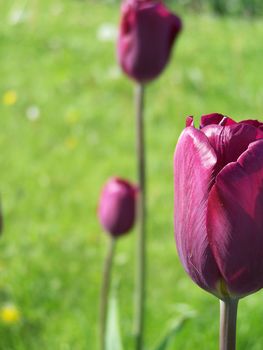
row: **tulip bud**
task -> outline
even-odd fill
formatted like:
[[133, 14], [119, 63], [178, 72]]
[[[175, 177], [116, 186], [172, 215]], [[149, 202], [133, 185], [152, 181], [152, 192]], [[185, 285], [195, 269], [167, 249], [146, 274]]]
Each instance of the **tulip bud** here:
[[174, 42], [181, 29], [182, 25], [180, 18], [168, 10], [161, 1], [147, 0], [126, 0], [123, 4], [121, 14], [120, 28], [117, 48], [118, 58], [120, 64], [124, 72], [131, 78], [140, 83], [144, 83], [154, 79], [162, 72], [169, 60]]
[[201, 129], [195, 129], [189, 118], [186, 128], [181, 135], [176, 147], [174, 159], [174, 181], [175, 195], [174, 202], [175, 236], [179, 255], [185, 269], [192, 279], [201, 287], [222, 299], [231, 298], [238, 299], [263, 288], [263, 135], [263, 123], [252, 120], [245, 120], [239, 123], [218, 113], [201, 117]]
[[133, 226], [135, 221], [136, 199], [137, 188], [132, 184], [125, 180], [118, 178], [111, 178], [106, 184], [103, 189], [101, 195], [99, 205], [98, 213], [99, 219], [101, 224], [108, 233], [115, 237], [121, 236], [131, 230]]

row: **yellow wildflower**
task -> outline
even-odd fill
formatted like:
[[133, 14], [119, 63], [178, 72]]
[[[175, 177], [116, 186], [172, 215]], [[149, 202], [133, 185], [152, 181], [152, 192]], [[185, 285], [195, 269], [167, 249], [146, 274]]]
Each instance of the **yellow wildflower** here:
[[9, 106], [10, 106], [15, 104], [17, 100], [17, 95], [16, 91], [12, 90], [9, 90], [5, 92], [3, 96], [3, 104]]
[[8, 324], [15, 324], [19, 322], [21, 318], [21, 316], [20, 312], [16, 306], [12, 304], [5, 304], [0, 310], [0, 318], [3, 323]]

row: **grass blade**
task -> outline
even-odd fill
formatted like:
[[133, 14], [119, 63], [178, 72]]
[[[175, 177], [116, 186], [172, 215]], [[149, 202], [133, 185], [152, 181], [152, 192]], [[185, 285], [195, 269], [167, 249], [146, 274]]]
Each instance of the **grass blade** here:
[[106, 336], [106, 350], [123, 350], [123, 346], [122, 345], [120, 329], [118, 311], [118, 306], [117, 299], [114, 295], [110, 297], [108, 315], [107, 319]]
[[184, 325], [187, 320], [191, 318], [192, 317], [188, 315], [178, 318], [173, 324], [173, 325], [168, 331], [160, 342], [159, 345], [153, 350], [166, 350], [168, 347], [172, 339], [181, 329]]

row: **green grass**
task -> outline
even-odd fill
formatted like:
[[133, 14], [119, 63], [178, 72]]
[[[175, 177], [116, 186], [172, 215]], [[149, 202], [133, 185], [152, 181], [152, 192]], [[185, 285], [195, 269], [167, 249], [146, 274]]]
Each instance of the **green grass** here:
[[[0, 244], [0, 307], [12, 302], [21, 310], [21, 323], [9, 325], [0, 322], [0, 350], [77, 350], [98, 348], [97, 329], [98, 294], [100, 288], [102, 264], [107, 240], [97, 221], [96, 209], [100, 188], [109, 176], [117, 175], [135, 179], [133, 95], [133, 84], [122, 75], [115, 74], [116, 66], [114, 41], [102, 42], [97, 39], [98, 28], [105, 23], [118, 24], [118, 9], [116, 5], [92, 1], [57, 0], [27, 1], [28, 18], [14, 25], [10, 23], [10, 13], [24, 1], [0, 2], [0, 147], [0, 188], [4, 210], [5, 228]], [[235, 118], [261, 118], [263, 93], [261, 69], [263, 53], [262, 39], [263, 29], [262, 22], [182, 14], [184, 21], [184, 30], [177, 44], [171, 63], [161, 78], [148, 87], [146, 109], [149, 215], [148, 232], [148, 288], [146, 330], [146, 349], [151, 350], [170, 323], [188, 309], [195, 311], [197, 316], [188, 322], [168, 349], [217, 349], [218, 327], [218, 301], [194, 285], [184, 272], [177, 258], [173, 235], [173, 203], [172, 158], [175, 145], [187, 115], [194, 114], [198, 119], [201, 114], [217, 111]], [[118, 283], [122, 333], [126, 350], [132, 350], [132, 339], [135, 232], [119, 242], [115, 268], [115, 279]], [[262, 292], [241, 300], [238, 319], [238, 349], [262, 350], [263, 338], [262, 332], [263, 300]], [[7, 90], [17, 91], [17, 102], [10, 106], [4, 105], [2, 99]], [[33, 122], [27, 118], [29, 106], [37, 106], [41, 116]]]

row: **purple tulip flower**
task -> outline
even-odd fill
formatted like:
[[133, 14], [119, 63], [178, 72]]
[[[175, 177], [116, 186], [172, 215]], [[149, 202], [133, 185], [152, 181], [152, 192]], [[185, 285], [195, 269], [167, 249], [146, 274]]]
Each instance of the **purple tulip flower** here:
[[169, 60], [173, 44], [177, 36], [181, 29], [182, 25], [180, 18], [168, 10], [161, 1], [147, 0], [127, 0], [123, 2], [120, 26], [120, 31], [118, 41], [118, 60], [124, 72], [137, 82], [144, 83], [156, 78], [162, 72]]
[[106, 231], [107, 232], [114, 237], [118, 237], [126, 233], [131, 230], [134, 224], [135, 220], [136, 203], [137, 191], [137, 187], [125, 180], [118, 178], [111, 178], [106, 184], [103, 189], [101, 194], [98, 212], [99, 219], [101, 224]]
[[175, 207], [174, 211], [175, 223], [175, 234], [179, 256], [185, 269], [192, 279], [201, 287], [223, 300], [229, 298], [240, 298], [257, 291], [263, 287], [263, 123], [253, 120], [246, 120], [237, 122], [220, 114], [212, 114], [201, 117], [201, 125], [199, 129], [194, 128], [192, 116], [187, 118], [187, 126], [180, 137], [175, 151], [174, 162]]

